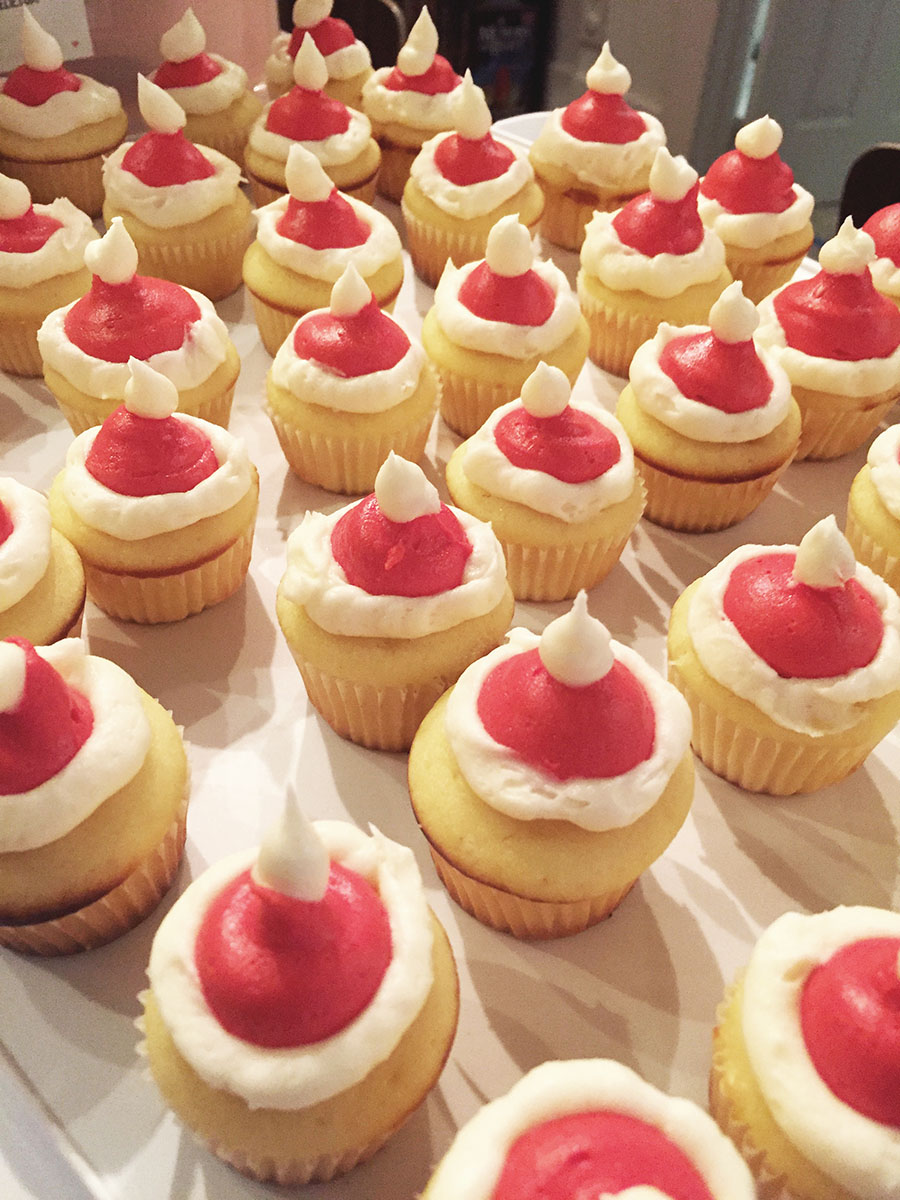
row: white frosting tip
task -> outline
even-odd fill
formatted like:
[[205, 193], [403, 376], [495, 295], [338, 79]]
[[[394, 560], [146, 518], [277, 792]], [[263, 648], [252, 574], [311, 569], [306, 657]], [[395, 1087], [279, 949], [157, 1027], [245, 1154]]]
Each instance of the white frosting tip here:
[[0, 220], [13, 220], [24, 216], [31, 206], [31, 197], [28, 187], [23, 181], [0, 174]]
[[204, 52], [206, 44], [206, 36], [202, 25], [194, 13], [192, 8], [188, 7], [181, 18], [162, 35], [159, 45], [160, 52], [164, 60], [172, 62], [185, 62]]
[[22, 699], [24, 692], [26, 672], [26, 657], [24, 648], [10, 641], [1, 641], [0, 646], [0, 712], [9, 713], [15, 711]]
[[333, 7], [332, 0], [295, 0], [292, 11], [292, 20], [294, 25], [301, 28], [312, 28], [330, 15]]
[[333, 286], [330, 299], [330, 313], [336, 317], [344, 317], [356, 315], [372, 301], [373, 295], [368, 285], [362, 278], [354, 264], [350, 262]]
[[138, 256], [134, 243], [125, 226], [121, 217], [117, 216], [112, 219], [109, 229], [100, 239], [92, 242], [85, 248], [84, 257], [85, 264], [92, 273], [106, 283], [111, 285], [129, 282], [137, 272]]
[[614, 662], [609, 633], [605, 626], [588, 612], [586, 591], [580, 590], [568, 613], [550, 622], [545, 628], [540, 638], [539, 653], [542, 663], [550, 674], [561, 683], [571, 687], [587, 686], [601, 679], [608, 673]]
[[495, 274], [513, 277], [523, 274], [532, 267], [534, 258], [534, 248], [531, 235], [527, 227], [520, 222], [517, 214], [510, 214], [497, 221], [488, 234], [485, 258], [489, 267]]
[[21, 31], [21, 41], [24, 63], [32, 69], [42, 71], [54, 71], [63, 65], [63, 56], [58, 41], [42, 27], [27, 7], [22, 8], [23, 21]]
[[302, 89], [319, 91], [323, 89], [328, 80], [328, 68], [310, 33], [305, 33], [293, 64], [293, 75], [294, 83]]
[[602, 94], [623, 95], [631, 88], [632, 79], [629, 70], [614, 57], [611, 51], [609, 41], [605, 41], [599, 55], [586, 74], [586, 84], [590, 90]]
[[143, 361], [131, 356], [128, 361], [130, 377], [124, 388], [124, 402], [127, 409], [133, 415], [154, 419], [165, 419], [177, 410], [179, 397], [177, 388], [173, 382]]
[[169, 134], [176, 133], [183, 128], [186, 122], [186, 112], [171, 94], [138, 72], [137, 81], [138, 106], [142, 117], [149, 129], [159, 133]]
[[682, 200], [697, 181], [698, 174], [682, 155], [673, 156], [665, 146], [660, 146], [656, 153], [649, 177], [650, 190], [655, 198], [662, 201], [675, 202]]
[[286, 185], [291, 196], [301, 202], [311, 203], [327, 200], [335, 186], [316, 155], [299, 142], [292, 142], [289, 148], [285, 171]]
[[454, 104], [455, 128], [460, 136], [473, 140], [481, 139], [489, 132], [492, 122], [490, 110], [483, 91], [472, 79], [471, 72], [467, 67]]
[[291, 898], [312, 902], [321, 901], [327, 888], [330, 869], [330, 858], [320, 837], [315, 828], [302, 811], [295, 790], [290, 788], [279, 819], [264, 835], [251, 871], [254, 882]]
[[862, 272], [875, 257], [875, 241], [865, 230], [855, 228], [851, 217], [847, 216], [835, 236], [824, 244], [820, 249], [818, 259], [821, 269], [832, 274], [857, 274]]
[[438, 49], [438, 33], [427, 7], [423, 6], [417, 19], [411, 28], [404, 46], [400, 49], [397, 60], [397, 65], [401, 72], [411, 76], [424, 74], [432, 64]]
[[817, 588], [828, 588], [842, 585], [856, 575], [856, 561], [852, 548], [844, 535], [839, 529], [834, 515], [830, 514], [817, 523], [803, 536], [798, 547], [792, 576], [798, 581]]
[[430, 482], [419, 465], [403, 458], [391, 451], [376, 475], [374, 491], [379, 508], [387, 519], [396, 522], [407, 522], [424, 515], [440, 512], [441, 502], [437, 488]]
[[568, 405], [571, 395], [571, 387], [568, 378], [560, 368], [548, 364], [542, 360], [522, 386], [521, 395], [522, 405], [531, 416], [538, 418], [546, 418], [556, 416], [563, 412]]
[[749, 157], [760, 159], [766, 158], [777, 152], [783, 140], [783, 131], [780, 125], [767, 114], [745, 125], [737, 132], [734, 143], [737, 150]]
[[728, 343], [737, 343], [749, 341], [759, 324], [760, 317], [757, 307], [744, 295], [741, 280], [734, 280], [720, 295], [711, 307], [709, 317], [710, 326], [718, 340]]

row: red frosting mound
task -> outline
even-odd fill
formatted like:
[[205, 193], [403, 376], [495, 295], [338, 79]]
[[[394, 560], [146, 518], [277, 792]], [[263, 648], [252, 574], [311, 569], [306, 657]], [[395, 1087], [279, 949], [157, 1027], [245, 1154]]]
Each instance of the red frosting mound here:
[[869, 269], [857, 273], [832, 274], [822, 270], [810, 279], [789, 284], [774, 296], [772, 303], [788, 345], [811, 356], [847, 361], [889, 357], [900, 344], [900, 309], [874, 289]]
[[403, 358], [410, 346], [409, 338], [396, 321], [380, 309], [374, 298], [357, 313], [337, 317], [327, 310], [315, 311], [295, 326], [293, 345], [298, 357], [315, 361], [335, 374], [344, 377], [356, 377], [392, 368]]
[[646, 124], [642, 116], [627, 104], [622, 95], [596, 92], [590, 89], [566, 107], [562, 115], [561, 124], [565, 132], [581, 141], [621, 144], [637, 140], [646, 130]]
[[37, 70], [23, 64], [16, 68], [3, 83], [2, 90], [4, 94], [30, 107], [36, 107], [46, 102], [52, 96], [62, 92], [80, 90], [82, 82], [79, 77], [62, 66], [50, 71]]
[[477, 712], [487, 732], [494, 740], [512, 750], [529, 765], [561, 781], [577, 778], [604, 779], [621, 775], [649, 757], [654, 747], [655, 717], [651, 701], [642, 685], [622, 663], [615, 662], [607, 674], [595, 683], [575, 688], [558, 681], [548, 672], [536, 648], [504, 660], [487, 675], [478, 698]]
[[861, 226], [875, 241], [877, 257], [890, 259], [894, 264], [900, 266], [900, 202], [878, 210]]
[[648, 257], [664, 253], [680, 255], [692, 252], [702, 243], [704, 228], [697, 209], [698, 184], [696, 182], [681, 200], [669, 201], [658, 199], [650, 192], [644, 193], [628, 202], [613, 218], [612, 224], [622, 243], [635, 249]]
[[31, 790], [56, 775], [74, 756], [90, 735], [93, 727], [93, 713], [88, 699], [66, 683], [60, 674], [36, 652], [30, 644], [21, 638], [6, 639], [24, 648], [26, 658], [24, 694], [14, 711], [0, 713], [0, 795], [18, 794]]
[[800, 1004], [801, 1024], [805, 1043], [818, 1075], [838, 1098], [863, 1115], [895, 1129], [900, 1129], [900, 982], [897, 965], [900, 952], [900, 937], [880, 937], [857, 941], [839, 949], [831, 958], [813, 969], [804, 984]]
[[15, 218], [0, 219], [0, 252], [29, 253], [36, 251], [42, 247], [56, 230], [62, 228], [62, 221], [43, 213], [37, 213], [32, 205], [22, 216]]
[[700, 186], [703, 195], [717, 201], [728, 212], [739, 214], [759, 212], [779, 213], [789, 208], [796, 198], [793, 172], [776, 152], [764, 158], [754, 158], [734, 149], [719, 157], [709, 168]]
[[687, 398], [729, 414], [745, 412], [764, 406], [771, 395], [772, 380], [758, 354], [752, 339], [735, 343], [723, 342], [711, 331], [706, 333], [674, 337], [664, 347], [659, 360], [661, 369]]
[[418, 75], [407, 75], [395, 66], [384, 81], [384, 85], [389, 91], [411, 91], [430, 95], [448, 93], [461, 83], [461, 77], [455, 72], [446, 58], [437, 53], [427, 71]]
[[71, 342], [87, 354], [106, 361], [124, 363], [132, 356], [145, 361], [157, 353], [180, 348], [189, 337], [191, 327], [200, 317], [200, 309], [193, 297], [181, 286], [164, 280], [136, 275], [125, 284], [107, 284], [95, 275], [90, 290], [70, 308], [64, 320], [65, 331]]
[[853, 578], [840, 587], [814, 588], [793, 578], [795, 553], [761, 554], [738, 565], [732, 573], [723, 598], [723, 609], [749, 647], [783, 678], [819, 679], [841, 676], [870, 664], [881, 644], [884, 623], [871, 595]]
[[547, 417], [535, 417], [523, 407], [512, 410], [500, 419], [494, 429], [494, 441], [505, 457], [516, 467], [540, 471], [568, 483], [581, 483], [598, 478], [620, 459], [620, 447], [615, 435], [602, 423], [583, 411], [567, 406], [560, 414]]
[[549, 319], [554, 309], [555, 295], [550, 285], [531, 269], [519, 275], [509, 276], [495, 274], [486, 261], [482, 261], [468, 274], [459, 290], [459, 301], [471, 312], [482, 319], [522, 325], [539, 326]]
[[8, 510], [4, 504], [0, 500], [0, 544], [1, 546], [12, 533], [14, 529], [14, 524]]
[[338, 863], [333, 862], [324, 898], [313, 902], [296, 899], [255, 883], [249, 871], [242, 873], [212, 902], [199, 929], [195, 949], [195, 961], [203, 996], [225, 1031], [258, 1047], [279, 1048], [306, 1046], [339, 1033], [372, 1001], [391, 959], [392, 943], [388, 915], [376, 891], [364, 878]]
[[284, 237], [316, 249], [344, 248], [364, 244], [371, 232], [371, 227], [359, 216], [346, 198], [333, 188], [328, 198], [322, 201], [300, 201], [290, 195], [285, 213], [276, 224], [276, 231]]
[[350, 125], [350, 110], [341, 102], [328, 96], [323, 91], [293, 86], [290, 91], [272, 102], [266, 120], [266, 129], [290, 139], [301, 141], [319, 141], [335, 134], [344, 133]]
[[426, 514], [405, 522], [394, 522], [382, 514], [373, 493], [347, 511], [337, 522], [332, 532], [331, 545], [334, 556], [350, 583], [373, 595], [422, 596], [438, 594], [460, 585], [472, 547], [457, 517], [444, 503], [437, 513]]
[[122, 404], [102, 423], [84, 463], [88, 472], [103, 485], [122, 496], [145, 496], [187, 492], [218, 469], [219, 463], [209, 438], [196, 426], [175, 417], [151, 418], [134, 415]]
[[515, 157], [511, 149], [499, 142], [489, 133], [478, 139], [465, 138], [457, 133], [453, 133], [440, 142], [434, 155], [436, 167], [446, 179], [458, 186], [466, 186], [496, 178], [507, 172]]
[[292, 59], [296, 56], [305, 35], [309, 33], [321, 55], [325, 57], [336, 51], [354, 43], [356, 39], [352, 29], [348, 23], [332, 16], [328, 16], [313, 26], [305, 27], [295, 26], [292, 32], [288, 50], [289, 57]]
[[147, 132], [131, 145], [123, 157], [122, 166], [147, 186], [160, 187], [186, 183], [211, 177], [215, 174], [214, 166], [193, 143], [186, 138], [182, 130], [171, 133]]
[[616, 1195], [630, 1187], [653, 1186], [672, 1200], [715, 1200], [712, 1193], [687, 1155], [658, 1128], [633, 1116], [613, 1111], [587, 1111], [554, 1118], [532, 1127], [513, 1142], [490, 1200], [594, 1200], [606, 1194]]
[[163, 88], [168, 89], [201, 85], [218, 76], [222, 71], [222, 65], [204, 51], [195, 56], [181, 62], [165, 61], [159, 66], [152, 77], [154, 83]]

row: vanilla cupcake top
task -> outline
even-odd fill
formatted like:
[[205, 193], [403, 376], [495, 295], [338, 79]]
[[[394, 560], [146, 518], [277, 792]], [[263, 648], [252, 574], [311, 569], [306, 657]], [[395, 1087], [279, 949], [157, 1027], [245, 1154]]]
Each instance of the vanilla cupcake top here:
[[273, 40], [271, 52], [265, 63], [264, 76], [271, 94], [279, 94], [289, 89], [292, 83], [292, 64], [301, 43], [307, 33], [312, 37], [326, 64], [329, 79], [343, 81], [371, 70], [371, 60], [368, 48], [355, 36], [351, 27], [344, 21], [331, 15], [332, 0], [296, 0], [292, 10], [293, 30], [279, 32]]
[[427, 7], [423, 6], [398, 55], [396, 66], [380, 68], [373, 73], [363, 86], [363, 108], [370, 119], [377, 124], [384, 125], [395, 122], [432, 133], [453, 128], [453, 110], [462, 81], [445, 58], [438, 53], [438, 33]]
[[99, 237], [89, 217], [64, 197], [58, 197], [49, 204], [32, 205], [28, 188], [22, 181], [0, 174], [0, 286], [17, 289], [30, 287], [56, 277], [77, 272], [84, 267], [84, 253], [88, 244]]
[[188, 7], [181, 18], [161, 36], [159, 48], [164, 61], [149, 75], [152, 82], [165, 90], [188, 115], [206, 115], [221, 112], [226, 109], [248, 89], [248, 77], [243, 67], [220, 56], [206, 52], [206, 34], [192, 8]]
[[895, 519], [900, 520], [900, 424], [887, 427], [872, 443], [866, 456], [872, 483], [882, 503], [888, 511]]
[[6, 611], [26, 596], [44, 575], [50, 562], [51, 546], [51, 521], [47, 499], [44, 495], [8, 477], [0, 477], [0, 611]]
[[863, 230], [871, 236], [875, 244], [875, 257], [869, 265], [874, 285], [878, 291], [896, 301], [900, 299], [900, 202], [877, 211], [862, 226]]

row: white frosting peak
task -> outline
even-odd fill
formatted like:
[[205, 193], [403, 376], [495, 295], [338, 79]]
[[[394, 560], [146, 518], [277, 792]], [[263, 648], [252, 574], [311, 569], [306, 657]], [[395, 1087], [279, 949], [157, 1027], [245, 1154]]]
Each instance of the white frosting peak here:
[[757, 308], [743, 293], [741, 281], [736, 280], [721, 293], [711, 308], [709, 316], [710, 326], [718, 339], [728, 343], [740, 343], [750, 339], [758, 326], [760, 317]]
[[482, 89], [473, 82], [470, 69], [466, 69], [458, 95], [455, 100], [455, 128], [462, 137], [474, 140], [483, 138], [488, 132], [492, 123], [491, 113]]
[[330, 857], [319, 834], [302, 811], [295, 791], [290, 788], [280, 818], [266, 833], [259, 847], [255, 864], [251, 869], [255, 883], [296, 899], [313, 902], [321, 900], [326, 892], [330, 870]]
[[293, 72], [294, 84], [303, 89], [321, 91], [324, 87], [328, 80], [328, 68], [311, 35], [307, 32], [304, 36], [297, 54], [294, 59]]
[[589, 89], [602, 94], [624, 95], [631, 86], [632, 80], [631, 75], [627, 68], [616, 60], [611, 51], [609, 42], [605, 41], [599, 55], [586, 74], [586, 82]]
[[178, 391], [176, 386], [166, 377], [143, 361], [131, 356], [128, 361], [130, 378], [124, 389], [124, 405], [130, 413], [137, 416], [154, 419], [164, 419], [172, 415], [178, 407]]
[[42, 71], [54, 71], [63, 65], [63, 56], [58, 42], [38, 22], [27, 7], [22, 7], [23, 21], [21, 32], [21, 41], [24, 63], [32, 69]]
[[12, 220], [23, 216], [31, 206], [31, 199], [28, 187], [23, 181], [0, 174], [0, 220]]
[[291, 196], [302, 202], [317, 202], [327, 200], [334, 186], [317, 156], [299, 142], [293, 142], [289, 148], [285, 173], [286, 183]]
[[793, 573], [795, 579], [812, 587], [825, 588], [839, 586], [856, 575], [856, 560], [851, 546], [839, 528], [833, 514], [829, 514], [810, 529], [801, 540], [798, 547]]
[[529, 230], [520, 222], [517, 214], [510, 214], [497, 221], [488, 234], [485, 258], [490, 269], [497, 275], [513, 277], [523, 274], [531, 268], [534, 260], [534, 248]]
[[138, 253], [121, 217], [113, 217], [109, 230], [98, 240], [91, 243], [85, 248], [84, 261], [89, 270], [107, 284], [122, 284], [130, 281], [137, 272], [138, 262]]
[[438, 33], [427, 7], [423, 5], [418, 18], [413, 25], [405, 43], [398, 54], [397, 65], [405, 75], [423, 75], [433, 63], [438, 47]]
[[26, 666], [25, 650], [15, 643], [4, 641], [0, 643], [0, 712], [13, 712], [19, 705], [23, 697], [25, 684]]
[[615, 1193], [602, 1192], [597, 1200], [671, 1200], [668, 1193], [663, 1192], [651, 1185], [636, 1185]]
[[294, 25], [303, 28], [313, 27], [329, 16], [332, 10], [332, 0], [295, 0], [292, 11], [292, 18]]
[[333, 287], [330, 299], [330, 311], [333, 316], [339, 317], [357, 315], [372, 299], [372, 293], [368, 285], [363, 279], [351, 261]]
[[180, 20], [162, 35], [159, 45], [161, 54], [165, 60], [173, 62], [185, 62], [202, 53], [206, 45], [206, 34], [192, 8], [188, 6]]
[[861, 273], [875, 257], [875, 240], [864, 230], [855, 228], [851, 217], [847, 216], [836, 235], [822, 246], [819, 253], [819, 263], [821, 268], [830, 274], [854, 274]]
[[586, 592], [582, 589], [577, 595], [569, 612], [550, 622], [545, 628], [540, 638], [539, 653], [543, 665], [556, 680], [570, 687], [581, 687], [597, 682], [608, 673], [614, 662], [610, 636], [605, 626], [588, 612]]
[[169, 92], [157, 85], [142, 74], [138, 72], [137, 83], [138, 106], [144, 121], [150, 129], [158, 133], [169, 134], [176, 133], [183, 128], [186, 122], [185, 111]]
[[783, 140], [783, 131], [780, 125], [767, 115], [751, 122], [740, 129], [735, 136], [735, 146], [741, 153], [756, 159], [766, 158], [777, 152]]
[[661, 146], [656, 153], [649, 177], [650, 190], [655, 198], [664, 201], [675, 202], [683, 199], [697, 180], [697, 173], [682, 155], [673, 156], [665, 146]]
[[560, 368], [548, 364], [542, 360], [522, 386], [521, 395], [522, 405], [531, 416], [538, 418], [546, 418], [558, 415], [567, 407], [571, 396], [571, 387], [568, 378]]
[[374, 490], [377, 502], [382, 513], [387, 519], [396, 522], [407, 522], [424, 515], [440, 512], [441, 502], [437, 488], [428, 480], [420, 466], [401, 457], [391, 451], [376, 475]]

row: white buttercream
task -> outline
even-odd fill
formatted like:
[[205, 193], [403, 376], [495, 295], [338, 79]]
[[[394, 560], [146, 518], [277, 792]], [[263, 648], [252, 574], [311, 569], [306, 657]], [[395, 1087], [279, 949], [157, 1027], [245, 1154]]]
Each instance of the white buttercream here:
[[206, 36], [202, 25], [194, 13], [192, 8], [188, 7], [181, 18], [162, 35], [159, 44], [160, 53], [165, 60], [179, 63], [187, 61], [202, 53], [206, 46]]
[[510, 214], [501, 218], [491, 229], [487, 238], [485, 259], [489, 268], [494, 274], [507, 277], [515, 277], [525, 273], [532, 267], [534, 258], [534, 246], [530, 232], [520, 221], [517, 214]]
[[136, 275], [138, 263], [138, 254], [133, 240], [127, 230], [121, 217], [114, 217], [107, 231], [96, 244], [89, 246], [85, 252], [84, 261], [89, 270], [106, 284], [114, 285], [127, 283]]
[[359, 314], [373, 299], [371, 291], [360, 275], [354, 263], [350, 262], [332, 288], [329, 307], [331, 315], [335, 317], [351, 317]]
[[130, 356], [128, 365], [131, 377], [125, 387], [124, 398], [125, 407], [131, 414], [149, 419], [164, 419], [170, 416], [178, 409], [178, 393], [171, 381], [139, 359]]
[[748, 341], [759, 325], [759, 314], [754, 304], [744, 295], [741, 280], [734, 280], [721, 294], [711, 307], [709, 317], [709, 325], [716, 337], [721, 341], [732, 344]]
[[82, 126], [96, 124], [122, 112], [122, 106], [117, 90], [79, 73], [80, 88], [76, 91], [66, 91], [54, 94], [38, 106], [27, 105], [0, 91], [0, 127], [20, 136], [38, 139], [65, 135]]
[[427, 477], [419, 465], [403, 458], [391, 451], [376, 475], [374, 493], [380, 510], [385, 518], [393, 522], [406, 523], [425, 515], [438, 513], [441, 508], [441, 500], [436, 487]]
[[100, 238], [89, 217], [75, 206], [67, 197], [58, 197], [49, 204], [35, 205], [35, 212], [54, 218], [62, 223], [37, 250], [26, 252], [0, 251], [0, 287], [26, 288], [56, 277], [76, 272], [83, 267], [86, 247]]
[[0, 643], [0, 713], [11, 713], [18, 707], [24, 697], [27, 661], [24, 649], [16, 644], [5, 640]]
[[[244, 68], [216, 54], [207, 55], [219, 66], [220, 70], [216, 75], [203, 83], [187, 86], [166, 88], [167, 91], [189, 115], [206, 115], [223, 111], [248, 89], [248, 77]], [[156, 71], [149, 76], [155, 83]]]
[[725, 244], [745, 249], [754, 249], [768, 244], [781, 237], [798, 232], [806, 226], [813, 211], [814, 201], [812, 194], [798, 184], [793, 184], [794, 200], [786, 209], [780, 212], [733, 213], [722, 206], [719, 201], [703, 195], [702, 184], [698, 197], [698, 209], [702, 222], [717, 234]]
[[755, 1079], [778, 1126], [803, 1155], [832, 1180], [860, 1200], [897, 1200], [900, 1195], [900, 1132], [860, 1113], [834, 1095], [818, 1074], [807, 1051], [800, 1020], [800, 998], [809, 973], [844, 947], [862, 939], [900, 936], [900, 913], [858, 905], [811, 915], [787, 912], [764, 931], [752, 953], [743, 982], [742, 1017], [743, 1035]]
[[578, 593], [569, 611], [548, 623], [541, 634], [538, 648], [542, 664], [553, 678], [570, 687], [581, 687], [597, 682], [607, 674], [614, 664], [609, 631], [601, 622], [590, 615], [587, 606], [587, 593], [582, 589]]
[[900, 440], [900, 425], [895, 424], [883, 431], [872, 443], [868, 452], [867, 459], [872, 483], [881, 501], [893, 517], [900, 520]]
[[419, 15], [412, 27], [403, 46], [398, 53], [397, 66], [407, 76], [424, 75], [432, 64], [437, 53], [439, 41], [438, 33], [427, 7], [423, 5]]
[[[350, 162], [363, 153], [371, 136], [371, 126], [369, 120], [364, 114], [353, 109], [348, 109], [349, 124], [345, 131], [314, 140], [304, 140], [300, 143], [312, 152], [326, 168]], [[296, 140], [268, 130], [265, 123], [269, 112], [268, 107], [250, 129], [249, 145], [258, 153], [271, 159], [286, 163], [290, 147], [295, 144]]]
[[757, 159], [767, 158], [778, 151], [783, 139], [783, 130], [778, 123], [767, 114], [742, 127], [735, 136], [734, 143], [737, 150], [749, 157]]
[[[278, 95], [287, 91], [293, 83], [292, 70], [293, 65], [289, 53], [292, 33], [283, 31], [275, 35], [264, 68], [264, 75], [270, 95]], [[339, 48], [324, 56], [329, 78], [338, 81], [346, 80], [370, 70], [371, 60], [368, 48], [357, 38], [347, 45]], [[297, 27], [308, 28], [320, 22], [314, 21], [308, 24], [304, 21]]]
[[818, 258], [821, 269], [831, 274], [858, 274], [865, 270], [875, 256], [875, 241], [865, 230], [855, 228], [852, 217], [847, 216], [836, 235], [821, 247]]
[[316, 156], [298, 141], [290, 146], [285, 169], [285, 180], [289, 195], [301, 202], [319, 202], [327, 200], [335, 186]]
[[306, 33], [295, 56], [292, 71], [294, 84], [302, 89], [318, 91], [323, 89], [328, 79], [328, 71], [323, 57], [319, 51], [311, 35]]
[[455, 136], [452, 131], [444, 131], [425, 142], [412, 164], [411, 175], [424, 195], [441, 210], [455, 217], [466, 220], [481, 216], [494, 210], [521, 191], [535, 177], [525, 152], [511, 145], [514, 157], [507, 170], [494, 178], [467, 184], [456, 184], [445, 177], [436, 164], [435, 155], [441, 143], [448, 137]]
[[666, 202], [678, 202], [685, 198], [698, 179], [697, 172], [682, 155], [673, 156], [666, 147], [662, 145], [655, 155], [650, 173], [650, 191], [655, 199]]
[[666, 135], [661, 122], [650, 113], [639, 111], [645, 129], [636, 139], [621, 143], [582, 140], [567, 132], [562, 124], [565, 108], [559, 107], [549, 114], [530, 151], [531, 160], [539, 167], [543, 164], [570, 172], [581, 182], [597, 188], [638, 192], [647, 186], [650, 168], [659, 147], [665, 145]]
[[474, 140], [481, 139], [489, 132], [492, 122], [491, 114], [483, 90], [475, 84], [470, 71], [467, 67], [463, 77], [463, 82], [455, 99], [455, 129], [464, 138]]
[[887, 256], [874, 258], [869, 267], [874, 285], [878, 291], [896, 301], [900, 299], [900, 266]]
[[332, 0], [295, 0], [292, 10], [292, 20], [294, 25], [303, 28], [313, 27], [331, 15], [333, 5]]
[[25, 215], [31, 206], [31, 197], [27, 186], [23, 181], [0, 174], [0, 220], [15, 220]]
[[51, 544], [51, 521], [47, 499], [44, 495], [8, 477], [0, 477], [0, 503], [9, 515], [13, 528], [8, 537], [0, 543], [0, 611], [5, 611], [25, 597], [44, 575], [50, 562]]
[[387, 87], [386, 82], [393, 70], [389, 66], [375, 69], [362, 88], [363, 108], [370, 120], [383, 125], [396, 123], [433, 133], [454, 128], [454, 109], [461, 81], [447, 92], [428, 93], [407, 89], [396, 90]]
[[560, 415], [570, 403], [572, 390], [568, 378], [562, 370], [541, 360], [522, 386], [520, 398], [522, 406], [534, 418], [546, 418]]
[[811, 587], [826, 588], [841, 586], [856, 574], [856, 562], [852, 548], [838, 527], [834, 514], [829, 514], [810, 528], [802, 538], [798, 546], [792, 575], [794, 579]]
[[184, 110], [170, 94], [139, 72], [137, 82], [138, 105], [142, 117], [150, 130], [168, 134], [175, 133], [184, 128], [186, 118]]
[[64, 62], [59, 42], [42, 27], [27, 7], [23, 7], [22, 12], [21, 42], [24, 62], [29, 68], [39, 71], [54, 71], [60, 68]]
[[585, 79], [588, 89], [599, 93], [623, 96], [630, 89], [632, 80], [629, 70], [614, 57], [611, 51], [609, 41], [605, 41], [598, 57], [586, 73]]
[[412, 851], [386, 838], [373, 828], [370, 838], [347, 822], [319, 821], [314, 824], [332, 859], [361, 875], [375, 887], [388, 913], [393, 956], [371, 1003], [344, 1030], [309, 1046], [293, 1048], [262, 1048], [228, 1034], [211, 1013], [202, 994], [194, 958], [197, 933], [210, 904], [228, 884], [255, 863], [256, 850], [240, 852], [211, 867], [192, 883], [164, 918], [152, 945], [148, 975], [162, 1018], [180, 1053], [209, 1086], [241, 1096], [251, 1108], [297, 1109], [310, 1107], [354, 1085], [391, 1054], [422, 1008], [432, 984], [432, 931], [424, 891]]
[[256, 883], [293, 898], [313, 902], [321, 900], [326, 893], [330, 869], [330, 859], [323, 841], [300, 807], [295, 791], [290, 789], [278, 822], [263, 836], [251, 874]]

